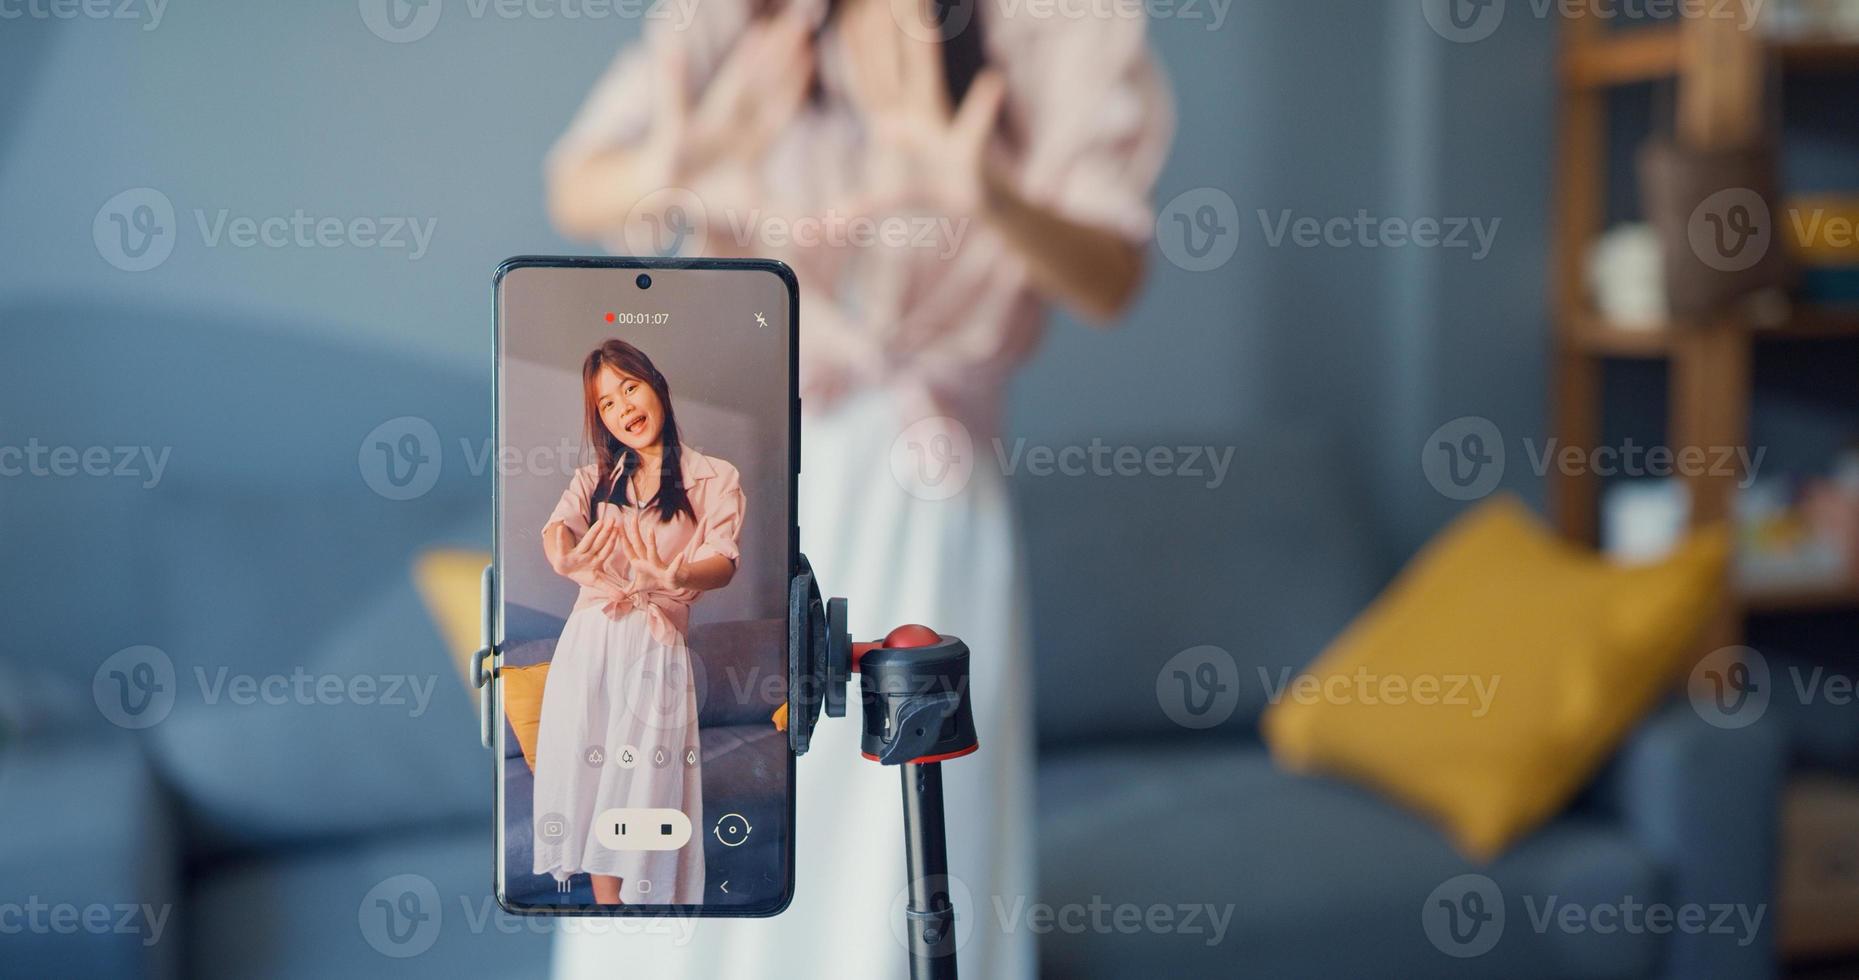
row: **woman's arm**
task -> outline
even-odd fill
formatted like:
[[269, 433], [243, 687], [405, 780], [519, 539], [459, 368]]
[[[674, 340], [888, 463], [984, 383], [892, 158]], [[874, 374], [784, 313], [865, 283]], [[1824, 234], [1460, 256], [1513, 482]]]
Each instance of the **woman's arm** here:
[[579, 239], [597, 238], [619, 228], [636, 205], [655, 192], [678, 184], [694, 192], [709, 208], [736, 201], [754, 201], [747, 191], [749, 166], [791, 119], [804, 100], [814, 73], [807, 18], [797, 10], [747, 27], [693, 101], [688, 91], [686, 54], [679, 40], [667, 40], [651, 54], [651, 113], [644, 137], [631, 146], [612, 147], [561, 163], [551, 174], [547, 191], [549, 215], [563, 235]]
[[676, 587], [706, 591], [723, 588], [731, 582], [736, 570], [736, 564], [732, 559], [718, 554], [683, 565], [672, 578]]
[[1144, 273], [1144, 250], [1111, 230], [1072, 221], [1023, 197], [1013, 186], [990, 169], [983, 173], [980, 217], [1000, 234], [1011, 250], [1026, 262], [1033, 286], [1049, 298], [1063, 304], [1095, 326], [1107, 326], [1129, 306], [1138, 292]]

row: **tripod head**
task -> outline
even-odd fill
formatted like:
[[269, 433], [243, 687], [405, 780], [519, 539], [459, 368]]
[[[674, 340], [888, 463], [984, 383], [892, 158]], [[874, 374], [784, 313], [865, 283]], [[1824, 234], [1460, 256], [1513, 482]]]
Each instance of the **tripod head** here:
[[843, 717], [846, 709], [846, 687], [851, 673], [859, 672], [863, 721], [861, 755], [883, 765], [926, 764], [973, 753], [979, 747], [968, 697], [969, 650], [959, 638], [941, 635], [921, 625], [898, 626], [878, 642], [852, 643], [846, 625], [847, 601], [839, 596], [824, 602], [810, 566], [803, 555], [790, 589], [790, 658], [787, 727], [790, 745], [796, 755], [805, 754], [822, 709], [828, 717]]

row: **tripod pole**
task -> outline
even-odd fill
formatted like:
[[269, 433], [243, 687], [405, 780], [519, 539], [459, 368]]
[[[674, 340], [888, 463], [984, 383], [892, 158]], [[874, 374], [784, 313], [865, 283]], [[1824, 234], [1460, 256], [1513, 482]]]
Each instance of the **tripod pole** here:
[[957, 980], [954, 908], [949, 893], [941, 762], [907, 763], [901, 766], [909, 898], [905, 914], [909, 936], [910, 976], [915, 980]]

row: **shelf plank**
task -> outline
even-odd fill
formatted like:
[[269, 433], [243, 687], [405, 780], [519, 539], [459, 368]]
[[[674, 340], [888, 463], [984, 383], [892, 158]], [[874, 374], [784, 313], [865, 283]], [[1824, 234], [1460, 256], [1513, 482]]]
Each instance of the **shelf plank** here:
[[[1676, 76], [1681, 62], [1681, 34], [1678, 25], [1662, 25], [1603, 32], [1592, 39], [1570, 38], [1562, 47], [1561, 70], [1564, 83], [1575, 88], [1608, 87], [1667, 79]], [[1827, 38], [1766, 39], [1764, 46], [1787, 71], [1833, 73], [1859, 71], [1859, 39]]]
[[1579, 87], [1598, 87], [1656, 80], [1674, 75], [1679, 64], [1680, 34], [1676, 26], [1658, 26], [1605, 32], [1592, 40], [1574, 41], [1564, 46], [1562, 65], [1563, 77], [1569, 84]]
[[[1628, 359], [1656, 359], [1668, 357], [1673, 349], [1675, 336], [1692, 328], [1684, 325], [1665, 324], [1644, 328], [1624, 328], [1610, 323], [1592, 311], [1576, 315], [1566, 327], [1565, 334], [1574, 350], [1594, 356]], [[1772, 327], [1749, 327], [1751, 338], [1758, 342], [1769, 340], [1830, 340], [1859, 338], [1859, 306], [1805, 306], [1796, 310], [1785, 323]]]
[[1809, 583], [1773, 586], [1739, 586], [1739, 596], [1746, 612], [1758, 614], [1825, 611], [1834, 611], [1859, 608], [1859, 581], [1848, 580], [1822, 583]]

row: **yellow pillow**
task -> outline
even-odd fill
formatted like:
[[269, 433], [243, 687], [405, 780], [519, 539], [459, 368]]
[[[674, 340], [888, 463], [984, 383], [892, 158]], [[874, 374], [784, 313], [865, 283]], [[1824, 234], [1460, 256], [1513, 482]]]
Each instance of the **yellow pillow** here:
[[523, 756], [532, 772], [535, 767], [535, 750], [536, 736], [541, 714], [544, 689], [550, 664], [546, 662], [533, 665], [513, 667], [505, 666], [498, 672], [502, 682], [502, 698], [505, 714], [515, 734]]
[[1263, 734], [1278, 764], [1295, 771], [1332, 774], [1374, 787], [1432, 820], [1467, 856], [1486, 861], [1560, 811], [1682, 670], [1694, 639], [1721, 597], [1730, 540], [1722, 528], [1695, 533], [1667, 560], [1647, 566], [1620, 567], [1559, 539], [1515, 499], [1500, 496], [1458, 519], [1425, 548], [1382, 595], [1299, 677], [1274, 694], [1262, 721]]
[[414, 580], [430, 614], [452, 652], [462, 677], [470, 687], [473, 656], [480, 647], [482, 623], [481, 594], [481, 575], [492, 558], [488, 552], [458, 549], [431, 549], [415, 560]]

